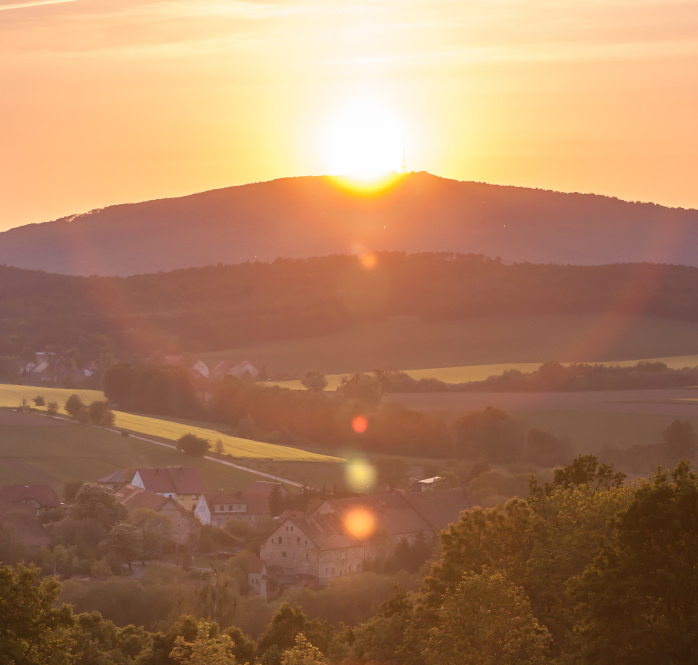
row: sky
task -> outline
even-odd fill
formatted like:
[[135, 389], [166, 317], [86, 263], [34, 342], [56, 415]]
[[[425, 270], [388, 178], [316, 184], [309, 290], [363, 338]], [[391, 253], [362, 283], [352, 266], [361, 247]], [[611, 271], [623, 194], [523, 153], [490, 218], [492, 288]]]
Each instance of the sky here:
[[577, 192], [591, 192], [679, 207], [698, 207], [698, 3], [694, 0], [373, 0], [361, 3], [309, 0], [270, 2], [205, 0], [0, 0], [0, 230], [125, 202], [140, 201], [289, 176], [326, 174], [337, 166], [328, 152], [329, 133], [356, 103], [374, 104], [393, 118], [403, 136], [408, 170], [424, 170], [449, 178]]

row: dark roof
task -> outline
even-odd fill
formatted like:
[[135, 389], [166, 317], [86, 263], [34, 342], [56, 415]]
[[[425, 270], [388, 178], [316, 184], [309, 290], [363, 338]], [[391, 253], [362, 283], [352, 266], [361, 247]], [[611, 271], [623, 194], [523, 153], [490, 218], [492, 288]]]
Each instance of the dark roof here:
[[0, 501], [7, 501], [16, 503], [26, 499], [34, 499], [43, 507], [53, 508], [60, 505], [59, 497], [56, 493], [49, 485], [6, 485], [0, 488]]
[[125, 477], [126, 469], [120, 469], [98, 479], [98, 483], [108, 484], [123, 483], [130, 479]]
[[421, 531], [429, 531], [433, 529], [432, 525], [413, 508], [405, 499], [405, 493], [395, 490], [380, 493], [376, 495], [345, 499], [332, 500], [328, 503], [343, 516], [353, 508], [362, 507], [370, 511], [374, 516], [378, 524], [376, 531], [377, 535], [386, 534], [397, 536], [405, 535]]
[[[210, 511], [214, 513], [216, 504], [246, 504], [246, 514], [253, 514], [270, 515], [271, 513], [268, 502], [262, 494], [248, 494], [241, 492], [231, 493], [233, 492], [221, 492], [217, 494], [204, 494], [205, 499]], [[231, 513], [222, 510], [229, 516]]]
[[474, 495], [465, 488], [436, 490], [421, 492], [401, 492], [404, 498], [432, 527], [434, 531], [440, 531], [450, 524], [457, 522], [462, 511], [468, 510], [480, 504]]
[[20, 509], [16, 509], [16, 505], [4, 503], [0, 509], [0, 527], [10, 523], [14, 528], [15, 533], [21, 542], [27, 546], [32, 547], [36, 547], [47, 546], [51, 544], [52, 540], [45, 528], [38, 520], [35, 515], [28, 514]]
[[347, 531], [341, 519], [336, 514], [326, 514], [309, 516], [297, 511], [286, 511], [280, 516], [279, 521], [280, 527], [288, 520], [292, 521], [309, 540], [321, 550], [329, 550], [360, 546], [361, 542]]
[[268, 501], [274, 486], [279, 486], [281, 490], [282, 496], [286, 497], [289, 493], [282, 483], [278, 482], [260, 481], [259, 480], [253, 482], [251, 486], [242, 493], [246, 495], [258, 494], [263, 496]]
[[147, 491], [158, 493], [193, 494], [203, 494], [206, 490], [198, 468], [178, 467], [148, 468], [136, 469]]

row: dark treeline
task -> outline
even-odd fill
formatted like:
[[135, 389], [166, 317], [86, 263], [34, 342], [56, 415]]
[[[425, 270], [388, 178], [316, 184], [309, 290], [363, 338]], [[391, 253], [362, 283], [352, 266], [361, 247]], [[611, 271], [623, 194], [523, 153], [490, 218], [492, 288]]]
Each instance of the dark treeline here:
[[37, 351], [52, 346], [80, 348], [87, 357], [95, 358], [107, 350], [144, 355], [176, 345], [180, 351], [223, 350], [264, 340], [324, 335], [342, 330], [363, 321], [397, 315], [417, 315], [427, 320], [452, 320], [466, 317], [508, 314], [580, 313], [605, 311], [643, 313], [684, 320], [698, 320], [698, 302], [691, 296], [698, 291], [698, 268], [650, 264], [624, 264], [601, 266], [509, 265], [477, 255], [391, 253], [378, 253], [374, 268], [366, 269], [357, 257], [338, 255], [307, 259], [278, 259], [273, 262], [222, 265], [121, 278], [67, 276], [0, 266], [0, 356], [18, 356], [27, 346]]
[[446, 383], [434, 378], [414, 379], [404, 372], [390, 371], [375, 371], [374, 376], [382, 385], [385, 393], [432, 392], [530, 392], [595, 391], [683, 388], [698, 385], [698, 368], [670, 369], [662, 362], [640, 362], [630, 367], [583, 364], [579, 363], [565, 365], [555, 362], [547, 362], [534, 372], [524, 373], [515, 369], [505, 370], [502, 375], [492, 376], [485, 380], [454, 384]]
[[[61, 597], [61, 584], [52, 574], [41, 578], [40, 568], [0, 566], [0, 662], [40, 665], [114, 663], [141, 665], [370, 665], [559, 665], [566, 663], [584, 665], [693, 665], [698, 655], [695, 552], [698, 547], [698, 477], [684, 461], [670, 473], [660, 471], [647, 481], [625, 484], [623, 475], [591, 456], [579, 457], [570, 466], [556, 471], [552, 482], [542, 487], [532, 480], [528, 499], [515, 498], [495, 508], [464, 511], [457, 522], [441, 533], [439, 550], [421, 572], [422, 581], [414, 591], [396, 586], [388, 600], [366, 617], [367, 599], [389, 580], [370, 573], [340, 579], [323, 589], [291, 591], [273, 610], [259, 597], [254, 598], [215, 569], [201, 583], [194, 607], [180, 595], [179, 608], [167, 616], [161, 607], [168, 588], [157, 576], [145, 581], [113, 579], [79, 588], [67, 581]], [[157, 626], [128, 625], [136, 597], [162, 617]], [[91, 609], [102, 605], [114, 620]], [[228, 562], [233, 570], [244, 553]]]

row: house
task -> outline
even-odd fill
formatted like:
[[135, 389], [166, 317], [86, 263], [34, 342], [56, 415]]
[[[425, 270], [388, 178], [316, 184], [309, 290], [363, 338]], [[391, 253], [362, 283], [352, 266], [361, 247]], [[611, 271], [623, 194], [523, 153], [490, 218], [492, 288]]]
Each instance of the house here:
[[242, 493], [245, 495], [262, 495], [268, 503], [271, 494], [275, 487], [278, 487], [282, 498], [285, 499], [289, 496], [289, 491], [283, 484], [278, 482], [259, 481], [255, 481]]
[[120, 487], [125, 484], [131, 479], [126, 469], [121, 469], [102, 477], [95, 482], [107, 486], [111, 491], [115, 491]]
[[16, 539], [31, 550], [51, 545], [52, 541], [50, 536], [44, 527], [39, 521], [34, 511], [34, 507], [29, 504], [19, 504], [9, 501], [0, 501], [0, 528], [10, 527]]
[[267, 569], [264, 561], [256, 557], [252, 557], [248, 564], [248, 581], [251, 593], [256, 595], [260, 595], [266, 599], [267, 599]]
[[346, 523], [351, 521], [355, 515], [364, 515], [363, 520], [372, 522], [371, 529], [365, 529], [359, 534], [367, 559], [382, 559], [391, 556], [398, 544], [402, 541], [412, 544], [420, 533], [428, 540], [432, 540], [440, 531], [458, 520], [461, 512], [479, 505], [476, 497], [466, 490], [460, 488], [453, 490], [435, 490], [427, 492], [407, 492], [400, 490], [380, 492], [373, 496], [328, 500], [319, 506], [315, 514], [334, 514]]
[[272, 515], [267, 501], [262, 494], [248, 494], [239, 492], [235, 493], [223, 491], [217, 494], [204, 493], [197, 503], [194, 513], [202, 524], [210, 524], [218, 528], [224, 528], [231, 519], [245, 520], [255, 525], [259, 524], [262, 519]]
[[174, 499], [187, 510], [193, 511], [198, 503], [201, 496], [205, 491], [205, 487], [198, 469], [179, 466], [180, 467], [160, 467], [140, 469], [136, 471], [130, 483], [132, 485], [156, 494]]
[[27, 509], [35, 515], [43, 511], [49, 510], [60, 506], [60, 501], [58, 495], [50, 486], [37, 484], [38, 485], [7, 485], [0, 488], [0, 503], [12, 504], [16, 507]]
[[229, 375], [241, 378], [248, 373], [253, 379], [258, 376], [259, 370], [252, 365], [249, 361], [246, 360], [236, 364], [234, 361], [223, 361], [214, 367], [212, 371], [213, 378], [221, 378], [224, 376]]
[[422, 479], [416, 478], [410, 478], [407, 490], [409, 492], [421, 492], [433, 490], [441, 478], [439, 475], [435, 477]]
[[172, 526], [167, 538], [175, 543], [182, 545], [197, 542], [200, 525], [194, 516], [174, 499], [150, 492], [132, 485], [125, 485], [115, 492], [114, 498], [128, 510], [130, 516], [138, 509], [147, 509], [170, 518]]
[[278, 519], [279, 526], [273, 533], [260, 547], [260, 557], [270, 571], [273, 566], [278, 566], [285, 575], [313, 578], [323, 584], [334, 578], [362, 572], [364, 565], [364, 548], [362, 543], [348, 531], [342, 520], [335, 514], [317, 514], [310, 516], [294, 511], [286, 511]]

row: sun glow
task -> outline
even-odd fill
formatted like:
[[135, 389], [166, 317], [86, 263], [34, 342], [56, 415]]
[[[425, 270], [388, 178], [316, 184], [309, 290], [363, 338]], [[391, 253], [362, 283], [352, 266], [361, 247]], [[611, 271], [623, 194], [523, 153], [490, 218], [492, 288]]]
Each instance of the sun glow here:
[[330, 172], [336, 175], [344, 175], [360, 179], [374, 179], [390, 171], [397, 171], [400, 167], [403, 151], [404, 127], [401, 121], [389, 108], [373, 102], [359, 102], [345, 108], [335, 116], [328, 126], [326, 148]]

